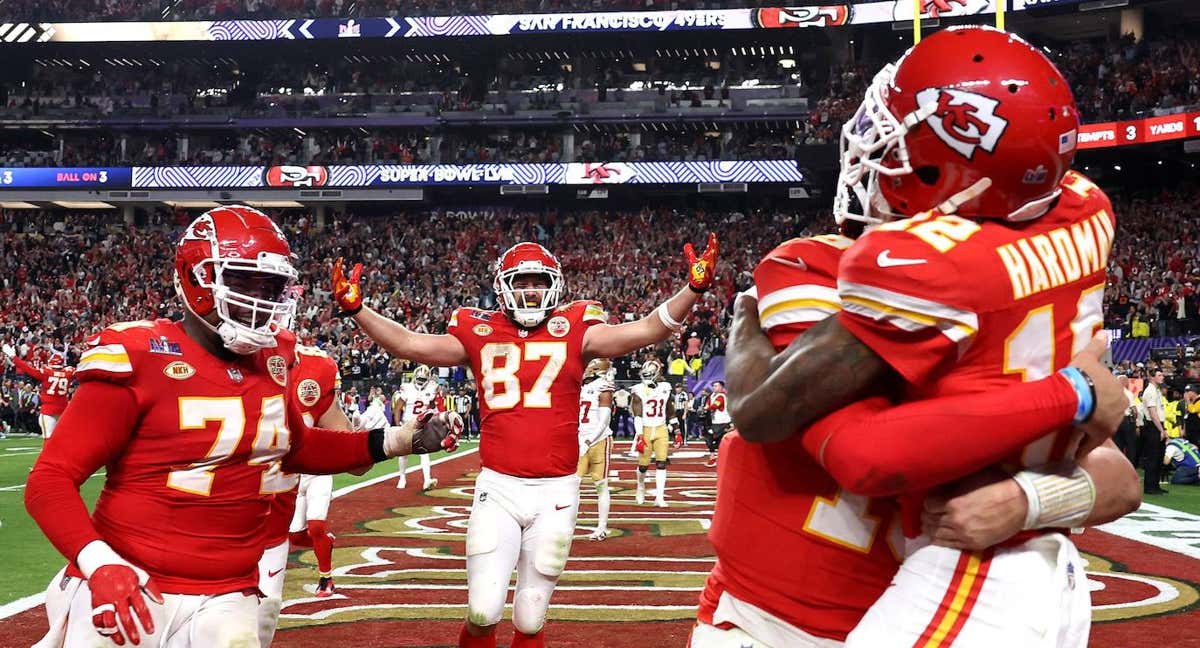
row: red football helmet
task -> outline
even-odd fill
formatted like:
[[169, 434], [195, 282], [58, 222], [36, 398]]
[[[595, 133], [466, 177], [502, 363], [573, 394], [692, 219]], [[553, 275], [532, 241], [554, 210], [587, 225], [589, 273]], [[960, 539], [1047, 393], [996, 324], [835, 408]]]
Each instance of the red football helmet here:
[[47, 361], [47, 367], [51, 369], [62, 369], [65, 365], [65, 360], [62, 354], [55, 352], [50, 355]]
[[[220, 336], [225, 347], [238, 354], [248, 354], [276, 345], [275, 334], [290, 325], [295, 312], [295, 303], [288, 288], [298, 275], [291, 263], [291, 250], [281, 230], [264, 214], [250, 207], [236, 205], [215, 208], [201, 215], [192, 222], [177, 245], [174, 276], [176, 289], [188, 309]], [[203, 318], [215, 310], [221, 322], [216, 327]]]
[[[842, 127], [841, 168], [834, 211], [839, 224], [847, 219], [873, 223], [935, 209], [969, 218], [998, 218], [1016, 222], [1042, 216], [1059, 193], [1058, 185], [1074, 159], [1079, 118], [1072, 92], [1060, 72], [1040, 51], [1018, 37], [987, 26], [952, 27], [929, 36], [876, 76], [854, 117]], [[851, 197], [857, 198], [859, 211], [854, 211]]]
[[[560, 264], [554, 255], [539, 244], [524, 242], [511, 247], [501, 255], [496, 265], [493, 289], [497, 295], [501, 311], [520, 326], [530, 328], [541, 324], [559, 303], [564, 285]], [[514, 288], [513, 283], [516, 278], [523, 275], [544, 275], [547, 279], [548, 288]], [[537, 306], [529, 306], [529, 294], [541, 293]]]

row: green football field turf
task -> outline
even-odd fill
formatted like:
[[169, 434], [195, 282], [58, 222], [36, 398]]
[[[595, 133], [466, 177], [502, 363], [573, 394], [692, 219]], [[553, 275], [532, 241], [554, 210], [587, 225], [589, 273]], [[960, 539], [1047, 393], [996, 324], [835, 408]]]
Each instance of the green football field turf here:
[[[42, 446], [41, 438], [21, 436], [0, 440], [0, 548], [4, 548], [9, 560], [5, 578], [0, 580], [0, 605], [43, 591], [50, 579], [64, 564], [64, 559], [52, 546], [25, 511], [23, 500], [25, 480]], [[335, 476], [334, 485], [336, 489], [371, 479], [397, 470], [397, 463], [390, 460], [374, 466], [367, 474], [360, 477], [345, 474]], [[103, 480], [102, 474], [97, 474], [87, 481], [81, 489], [89, 508], [98, 496]], [[476, 444], [468, 443], [463, 449], [474, 448]], [[410, 465], [416, 462], [416, 458], [410, 457]]]
[[1163, 484], [1163, 488], [1170, 492], [1165, 495], [1143, 495], [1143, 501], [1149, 503], [1193, 514], [1200, 515], [1200, 485], [1179, 485]]

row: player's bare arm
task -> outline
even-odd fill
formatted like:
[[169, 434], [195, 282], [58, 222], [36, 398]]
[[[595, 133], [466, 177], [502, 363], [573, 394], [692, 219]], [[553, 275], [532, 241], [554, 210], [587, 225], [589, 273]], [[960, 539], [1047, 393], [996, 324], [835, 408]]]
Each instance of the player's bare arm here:
[[361, 285], [362, 265], [356, 264], [349, 275], [344, 274], [343, 261], [340, 257], [333, 266], [332, 275], [333, 297], [342, 314], [352, 317], [369, 337], [393, 356], [435, 366], [453, 366], [466, 364], [468, 359], [466, 350], [458, 339], [450, 335], [434, 335], [417, 333], [364, 305]]
[[329, 407], [316, 422], [317, 427], [334, 430], [344, 431], [351, 430], [352, 426], [344, 411], [338, 405], [340, 398], [340, 394], [336, 394]]
[[[980, 550], [1003, 542], [1025, 528], [1030, 510], [1028, 497], [1015, 478], [1001, 471], [994, 469], [960, 481], [951, 490], [926, 497], [922, 518], [923, 530], [937, 545], [968, 550]], [[1141, 503], [1141, 486], [1136, 471], [1115, 445], [1108, 442], [1082, 458], [1077, 466], [1095, 488], [1095, 501], [1081, 526], [1094, 526], [1112, 521], [1137, 509]], [[1061, 466], [1044, 472], [1051, 474], [1067, 475], [1075, 471], [1075, 466]]]
[[689, 268], [688, 284], [651, 313], [633, 322], [614, 325], [603, 324], [591, 327], [585, 334], [583, 342], [584, 360], [618, 357], [667, 339], [672, 332], [682, 327], [683, 322], [700, 296], [711, 287], [715, 279], [718, 245], [715, 234], [710, 234], [704, 251], [697, 256], [691, 244], [685, 244], [684, 251]]
[[630, 412], [636, 417], [640, 418], [642, 415], [642, 403], [640, 398], [636, 395], [631, 394], [630, 401]]
[[756, 442], [772, 442], [786, 439], [825, 415], [875, 392], [880, 381], [889, 375], [890, 369], [876, 353], [839, 325], [836, 318], [827, 318], [796, 338], [788, 347], [778, 354], [761, 328], [756, 299], [743, 294], [736, 301], [726, 356], [730, 412], [736, 427], [745, 440]]

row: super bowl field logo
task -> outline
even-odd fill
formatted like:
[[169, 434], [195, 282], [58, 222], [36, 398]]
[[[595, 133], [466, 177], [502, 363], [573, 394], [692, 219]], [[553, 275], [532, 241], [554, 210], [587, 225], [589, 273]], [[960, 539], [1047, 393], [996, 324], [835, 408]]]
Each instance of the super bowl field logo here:
[[318, 382], [312, 379], [304, 379], [297, 385], [297, 397], [304, 406], [311, 407], [316, 404], [321, 395], [321, 388]]

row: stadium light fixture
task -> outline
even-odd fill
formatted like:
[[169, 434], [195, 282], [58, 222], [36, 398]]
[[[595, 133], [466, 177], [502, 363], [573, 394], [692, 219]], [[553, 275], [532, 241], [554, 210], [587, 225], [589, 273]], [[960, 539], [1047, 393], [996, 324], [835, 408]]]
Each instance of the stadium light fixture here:
[[266, 200], [262, 201], [246, 201], [246, 204], [252, 207], [261, 208], [300, 208], [305, 206], [301, 203], [296, 201], [282, 200]]
[[779, 60], [779, 64], [781, 68], [786, 69], [792, 69], [796, 67], [796, 60], [789, 58], [784, 58]]
[[190, 209], [209, 209], [218, 207], [220, 204], [214, 201], [190, 201], [182, 200], [178, 201], [170, 200], [165, 200], [163, 203], [173, 208]]
[[37, 205], [28, 202], [18, 201], [0, 201], [0, 208], [7, 209], [40, 209]]
[[115, 209], [115, 206], [109, 203], [101, 201], [53, 201], [53, 204], [66, 209]]

